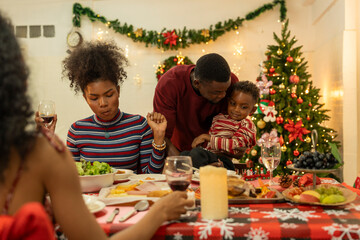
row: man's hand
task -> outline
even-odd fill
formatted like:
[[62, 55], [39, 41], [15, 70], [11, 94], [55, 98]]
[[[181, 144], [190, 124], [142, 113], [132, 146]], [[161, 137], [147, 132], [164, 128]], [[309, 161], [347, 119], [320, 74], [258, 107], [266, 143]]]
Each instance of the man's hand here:
[[43, 118], [41, 118], [38, 111], [36, 111], [35, 114], [35, 121], [38, 130], [42, 128], [42, 127], [47, 128], [53, 135], [55, 132], [55, 131], [57, 120], [57, 114], [55, 114], [52, 122], [48, 124], [45, 124]]
[[191, 148], [195, 148], [200, 145], [201, 145], [205, 142], [209, 142], [210, 140], [210, 135], [208, 134], [202, 134], [200, 135], [194, 139], [191, 146], [193, 147]]

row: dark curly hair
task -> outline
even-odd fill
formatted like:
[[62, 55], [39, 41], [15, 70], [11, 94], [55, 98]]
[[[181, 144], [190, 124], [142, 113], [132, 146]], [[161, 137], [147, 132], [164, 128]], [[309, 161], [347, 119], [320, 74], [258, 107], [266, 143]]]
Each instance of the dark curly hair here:
[[84, 93], [86, 86], [90, 83], [102, 80], [109, 80], [117, 86], [120, 86], [123, 81], [128, 77], [123, 67], [128, 65], [128, 60], [120, 51], [122, 50], [112, 42], [103, 42], [97, 41], [95, 42], [86, 42], [74, 50], [63, 62], [63, 78], [67, 77], [70, 81], [70, 87], [73, 88], [76, 94], [80, 89]]
[[209, 82], [213, 81], [220, 82], [226, 82], [229, 80], [230, 76], [231, 73], [230, 68], [227, 62], [221, 55], [214, 53], [209, 53], [211, 54], [202, 55], [204, 56], [200, 57], [196, 63], [196, 66], [194, 71], [195, 77], [201, 81]]
[[240, 81], [235, 83], [231, 86], [231, 94], [228, 96], [232, 96], [232, 93], [235, 91], [243, 92], [252, 96], [256, 104], [260, 96], [260, 92], [258, 87], [253, 82], [247, 81]]
[[0, 182], [4, 182], [4, 172], [9, 166], [11, 152], [14, 150], [19, 153], [22, 162], [33, 144], [35, 139], [35, 127], [28, 128], [30, 124], [35, 125], [32, 118], [33, 116], [30, 100], [27, 95], [27, 87], [28, 69], [25, 63], [18, 43], [13, 33], [13, 28], [9, 20], [0, 13], [0, 87], [0, 173]]

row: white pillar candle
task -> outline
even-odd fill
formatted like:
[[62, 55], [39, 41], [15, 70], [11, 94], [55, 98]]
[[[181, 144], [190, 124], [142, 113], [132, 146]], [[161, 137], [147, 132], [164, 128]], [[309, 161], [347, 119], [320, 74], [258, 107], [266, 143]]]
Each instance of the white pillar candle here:
[[200, 184], [201, 206], [201, 212], [202, 218], [207, 219], [222, 219], [228, 217], [228, 200], [227, 177], [227, 170], [224, 168], [220, 168], [208, 165], [200, 168]]

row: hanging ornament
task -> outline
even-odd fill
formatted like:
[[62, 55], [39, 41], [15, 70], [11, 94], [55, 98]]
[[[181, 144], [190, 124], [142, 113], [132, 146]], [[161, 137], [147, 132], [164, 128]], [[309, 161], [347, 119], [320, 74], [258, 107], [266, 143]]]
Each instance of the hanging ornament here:
[[264, 114], [265, 114], [264, 118], [263, 118], [265, 122], [275, 122], [276, 118], [277, 111], [275, 110], [275, 106], [270, 106], [270, 105], [265, 109]]
[[274, 89], [270, 89], [270, 91], [269, 91], [271, 95], [272, 95], [276, 94], [276, 90]]
[[269, 93], [269, 89], [273, 84], [273, 82], [272, 81], [268, 81], [268, 80], [265, 74], [264, 73], [261, 77], [261, 80], [263, 81], [258, 81], [256, 82], [256, 86], [258, 87], [260, 91], [260, 95], [268, 95]]
[[293, 57], [289, 56], [288, 56], [286, 60], [288, 60], [286, 61], [290, 63], [293, 62]]
[[289, 159], [286, 163], [287, 166], [292, 164], [292, 161], [290, 160]]
[[298, 150], [294, 150], [293, 153], [293, 155], [296, 157], [300, 155], [298, 154], [300, 154]]
[[276, 119], [277, 124], [279, 124], [279, 125], [283, 123], [284, 121], [283, 117], [282, 116], [278, 116]]
[[254, 165], [252, 160], [248, 159], [245, 161], [247, 168], [252, 168], [253, 166]]
[[142, 37], [143, 33], [143, 29], [142, 28], [138, 28], [138, 30], [137, 28], [135, 32], [134, 32], [136, 37]]
[[281, 45], [283, 47], [285, 47], [286, 46], [284, 42], [282, 42]]
[[310, 119], [310, 115], [309, 117], [308, 115], [306, 119], [309, 121], [310, 121], [311, 117]]
[[208, 29], [203, 29], [201, 33], [202, 36], [206, 38], [208, 38], [210, 36], [209, 31]]
[[312, 108], [312, 103], [311, 102], [308, 104], [310, 108], [311, 106]]
[[295, 73], [293, 76], [292, 74], [289, 78], [290, 82], [294, 84], [298, 84], [300, 79], [299, 80], [299, 75], [298, 77]]
[[279, 142], [279, 139], [277, 131], [275, 128], [273, 128], [270, 133], [266, 132], [262, 134], [261, 138], [256, 141], [258, 142], [256, 142], [259, 147], [264, 143], [274, 144]]
[[297, 97], [296, 93], [291, 93], [291, 98], [297, 98]]
[[261, 118], [257, 123], [257, 127], [259, 127], [261, 129], [265, 128], [266, 124]]
[[282, 147], [284, 144], [284, 140], [282, 134], [279, 139], [279, 142]]
[[165, 39], [164, 44], [167, 45], [169, 44], [171, 48], [173, 44], [174, 45], [177, 45], [177, 41], [178, 35], [176, 35], [175, 30], [171, 31], [172, 32], [168, 31], [168, 32], [162, 34]]
[[300, 57], [296, 57], [295, 60], [296, 63], [300, 63], [301, 62], [301, 58]]
[[279, 89], [283, 90], [284, 88], [285, 90], [285, 86], [282, 82], [279, 86]]
[[263, 73], [267, 73], [268, 71], [269, 70], [265, 67], [263, 67], [262, 70]]
[[273, 66], [269, 69], [270, 73], [274, 73], [275, 72], [275, 68]]
[[310, 143], [311, 141], [311, 139], [308, 135], [305, 139], [306, 144], [307, 143]]
[[281, 150], [282, 152], [286, 152], [287, 150], [287, 148], [284, 144], [282, 147], [281, 145]]
[[299, 104], [302, 104], [303, 102], [303, 100], [300, 96], [297, 100], [298, 105]]
[[284, 52], [279, 48], [277, 51], [277, 54], [280, 55]]
[[251, 155], [254, 156], [258, 155], [257, 154], [257, 150], [253, 149], [251, 151]]
[[268, 55], [267, 58], [267, 60], [270, 60], [271, 59], [271, 55]]

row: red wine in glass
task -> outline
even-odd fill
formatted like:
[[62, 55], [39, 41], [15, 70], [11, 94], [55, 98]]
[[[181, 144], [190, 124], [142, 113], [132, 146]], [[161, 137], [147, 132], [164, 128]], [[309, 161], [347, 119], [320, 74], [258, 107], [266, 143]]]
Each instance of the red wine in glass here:
[[47, 124], [52, 122], [54, 118], [54, 116], [39, 116], [45, 121], [43, 122]]
[[185, 191], [188, 187], [190, 183], [190, 181], [180, 180], [174, 180], [176, 181], [172, 181], [168, 183], [170, 187], [173, 191]]

